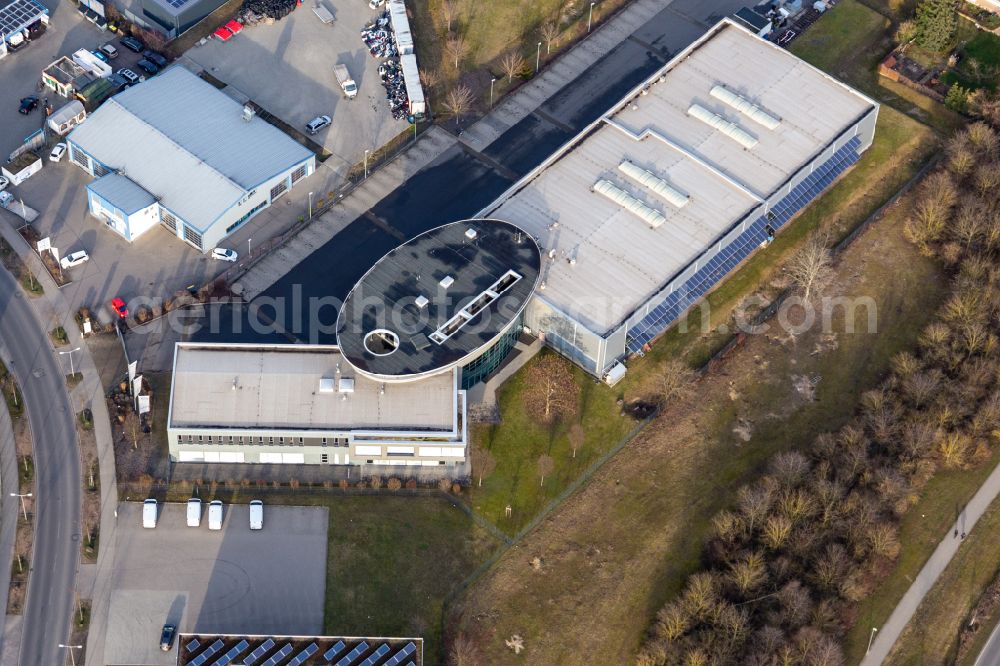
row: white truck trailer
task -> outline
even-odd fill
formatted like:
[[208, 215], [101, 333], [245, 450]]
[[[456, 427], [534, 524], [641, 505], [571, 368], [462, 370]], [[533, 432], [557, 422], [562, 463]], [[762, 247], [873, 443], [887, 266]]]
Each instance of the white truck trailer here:
[[337, 79], [344, 94], [348, 99], [352, 99], [356, 97], [358, 92], [356, 83], [351, 76], [345, 64], [337, 64], [334, 68], [334, 72]]

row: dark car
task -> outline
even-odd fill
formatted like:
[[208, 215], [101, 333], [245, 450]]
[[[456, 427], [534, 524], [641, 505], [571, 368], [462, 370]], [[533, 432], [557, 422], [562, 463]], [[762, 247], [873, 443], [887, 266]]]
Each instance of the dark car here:
[[160, 642], [160, 647], [162, 651], [168, 651], [172, 649], [174, 639], [176, 631], [176, 627], [171, 624], [165, 624], [162, 630]]
[[126, 80], [129, 86], [134, 85], [140, 82], [140, 77], [135, 73], [129, 69], [121, 69], [115, 74]]
[[28, 96], [20, 100], [19, 112], [26, 115], [37, 108], [39, 104], [39, 98], [36, 96]]
[[136, 38], [128, 36], [121, 39], [120, 42], [124, 47], [136, 53], [140, 53], [143, 51], [144, 47], [143, 43]]
[[166, 67], [169, 61], [163, 56], [151, 50], [145, 50], [142, 55], [145, 59], [154, 63], [158, 68], [162, 69]]
[[159, 69], [155, 64], [146, 59], [142, 59], [137, 62], [137, 66], [145, 72], [150, 75], [154, 75], [158, 73]]

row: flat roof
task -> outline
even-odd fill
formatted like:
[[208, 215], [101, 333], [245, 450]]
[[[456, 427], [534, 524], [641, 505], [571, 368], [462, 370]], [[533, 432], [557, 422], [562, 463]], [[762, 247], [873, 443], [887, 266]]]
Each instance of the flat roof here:
[[409, 377], [432, 373], [458, 363], [494, 340], [522, 312], [538, 280], [541, 261], [538, 247], [529, 234], [504, 221], [476, 219], [456, 222], [425, 232], [388, 253], [368, 271], [349, 293], [338, 316], [337, 340], [347, 360], [360, 371], [383, 377]]
[[112, 97], [70, 133], [69, 139], [102, 164], [113, 170], [124, 170], [126, 175], [145, 189], [155, 194], [163, 206], [200, 231], [206, 231], [218, 217], [237, 204], [246, 193], [282, 172], [308, 160], [313, 153], [256, 115], [248, 122], [243, 119], [243, 106], [183, 67], [175, 66]]
[[147, 191], [127, 177], [114, 173], [110, 173], [90, 183], [87, 187], [89, 190], [123, 212], [127, 215], [140, 211], [156, 203], [156, 199]]
[[[458, 387], [456, 373], [446, 373], [414, 382], [398, 384], [383, 384], [360, 375], [342, 357], [338, 348], [333, 346], [279, 345], [237, 345], [178, 343], [175, 352], [169, 428], [211, 428], [309, 430], [362, 430], [451, 431], [455, 422]], [[341, 380], [354, 380], [350, 392], [341, 392]], [[331, 388], [332, 392], [321, 391], [321, 380]]]
[[34, 0], [14, 0], [0, 9], [0, 34], [5, 38], [18, 31], [23, 30], [42, 17], [49, 14], [48, 9]]
[[[542, 299], [600, 334], [609, 333], [708, 248], [873, 108], [875, 103], [779, 47], [759, 38], [725, 18], [552, 157], [481, 213], [519, 225], [537, 238], [544, 254], [555, 254], [544, 270]], [[722, 88], [761, 110], [754, 120], [717, 96]], [[731, 125], [728, 134], [695, 115]], [[594, 191], [598, 181], [605, 181], [604, 192]]]
[[181, 666], [193, 663], [209, 665], [226, 656], [230, 658], [217, 663], [241, 663], [268, 664], [275, 666], [315, 666], [336, 663], [342, 666], [360, 666], [364, 664], [389, 664], [403, 666], [421, 666], [423, 662], [423, 638], [312, 636], [278, 636], [222, 634], [182, 633], [178, 635], [177, 664]]
[[79, 77], [87, 73], [87, 71], [68, 56], [62, 56], [45, 68], [42, 73], [49, 76], [64, 86], [72, 83]]

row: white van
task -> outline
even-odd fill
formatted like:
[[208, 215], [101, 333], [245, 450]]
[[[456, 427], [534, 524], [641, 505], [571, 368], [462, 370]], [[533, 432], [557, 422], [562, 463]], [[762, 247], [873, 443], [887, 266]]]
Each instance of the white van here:
[[249, 505], [249, 525], [251, 530], [261, 530], [263, 526], [263, 503], [259, 500], [252, 500]]
[[154, 499], [146, 499], [143, 504], [142, 521], [143, 528], [147, 528], [151, 529], [156, 527], [157, 519], [157, 501]]
[[221, 530], [223, 521], [223, 502], [219, 500], [214, 500], [209, 504], [208, 515], [208, 526], [210, 530]]
[[187, 527], [199, 527], [200, 525], [202, 510], [202, 503], [200, 499], [196, 498], [190, 498], [187, 503]]

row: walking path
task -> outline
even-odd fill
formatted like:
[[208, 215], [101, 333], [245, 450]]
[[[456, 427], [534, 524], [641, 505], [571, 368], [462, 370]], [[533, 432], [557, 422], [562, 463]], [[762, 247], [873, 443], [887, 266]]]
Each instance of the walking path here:
[[96, 583], [93, 594], [90, 631], [87, 642], [87, 664], [104, 664], [103, 649], [104, 623], [110, 598], [111, 577], [102, 573], [111, 571], [117, 506], [117, 491], [112, 434], [108, 412], [98, 372], [87, 346], [80, 333], [73, 313], [69, 311], [65, 300], [39, 258], [11, 225], [13, 219], [5, 215], [0, 221], [0, 234], [21, 258], [44, 287], [44, 295], [30, 300], [41, 321], [50, 327], [63, 326], [70, 341], [65, 351], [79, 347], [80, 351], [74, 354], [75, 370], [82, 373], [83, 379], [69, 394], [76, 412], [88, 407], [92, 410], [100, 473], [101, 513]]
[[874, 640], [868, 653], [862, 661], [860, 666], [876, 666], [884, 661], [898, 638], [907, 625], [923, 599], [930, 590], [956, 553], [962, 541], [961, 537], [955, 535], [969, 534], [981, 516], [1000, 493], [1000, 465], [998, 465], [962, 511], [955, 524], [951, 527], [893, 611], [886, 623], [877, 629]]
[[[18, 513], [18, 498], [10, 496], [10, 492], [18, 492], [18, 481], [16, 449], [11, 420], [6, 404], [0, 399], [0, 490], [3, 494], [0, 498], [0, 565], [0, 605], [0, 619], [5, 615], [9, 591], [10, 577], [16, 536]], [[0, 632], [0, 656], [10, 646], [13, 654], [17, 654], [15, 640]], [[9, 359], [0, 340], [0, 355], [6, 363]]]

